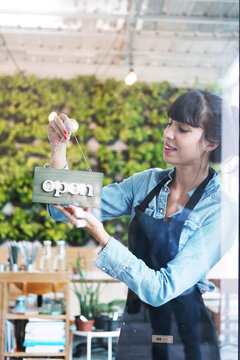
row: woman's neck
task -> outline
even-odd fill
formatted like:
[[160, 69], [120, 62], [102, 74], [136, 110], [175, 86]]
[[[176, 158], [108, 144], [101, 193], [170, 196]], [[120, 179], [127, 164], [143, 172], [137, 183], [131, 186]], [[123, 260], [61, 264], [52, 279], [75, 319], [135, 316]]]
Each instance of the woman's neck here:
[[197, 169], [192, 166], [176, 166], [176, 170], [174, 179], [172, 185], [176, 192], [180, 194], [183, 193], [187, 193], [192, 190], [193, 190], [198, 187], [207, 176], [208, 176], [209, 168], [208, 164], [206, 164], [203, 168], [203, 165], [200, 169], [198, 165]]

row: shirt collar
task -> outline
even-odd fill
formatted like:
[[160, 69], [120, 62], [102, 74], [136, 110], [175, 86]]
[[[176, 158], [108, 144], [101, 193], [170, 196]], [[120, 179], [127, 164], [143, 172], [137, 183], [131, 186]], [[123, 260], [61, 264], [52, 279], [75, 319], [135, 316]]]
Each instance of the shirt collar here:
[[[206, 191], [208, 192], [214, 189], [220, 182], [220, 175], [216, 170], [212, 178], [209, 182], [205, 190]], [[165, 186], [169, 186], [167, 185], [173, 180], [173, 176], [175, 168], [171, 168], [169, 172], [168, 171], [168, 176], [169, 180], [166, 182]], [[188, 192], [188, 195], [191, 196], [195, 190], [196, 188]]]

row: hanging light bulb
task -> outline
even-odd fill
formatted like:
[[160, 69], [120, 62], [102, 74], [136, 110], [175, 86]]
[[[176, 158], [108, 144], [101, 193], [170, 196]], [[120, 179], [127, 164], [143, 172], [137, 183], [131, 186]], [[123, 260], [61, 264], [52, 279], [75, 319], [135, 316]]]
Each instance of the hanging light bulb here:
[[134, 84], [137, 80], [137, 76], [133, 69], [130, 69], [130, 70], [126, 77], [125, 76], [125, 81], [126, 85], [130, 86]]
[[49, 114], [48, 118], [49, 122], [55, 119], [53, 118], [58, 115], [57, 114], [55, 111], [53, 111]]

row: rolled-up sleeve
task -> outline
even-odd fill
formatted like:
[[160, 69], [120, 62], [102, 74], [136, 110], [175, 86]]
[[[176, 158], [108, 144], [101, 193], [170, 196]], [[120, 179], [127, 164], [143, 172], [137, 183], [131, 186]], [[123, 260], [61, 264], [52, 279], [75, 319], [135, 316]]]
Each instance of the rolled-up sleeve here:
[[211, 268], [219, 261], [223, 254], [221, 247], [221, 239], [227, 235], [228, 249], [232, 244], [236, 232], [233, 228], [230, 222], [226, 223], [222, 233], [221, 218], [220, 214], [215, 213], [204, 221], [201, 227], [190, 237], [185, 245], [173, 260], [169, 262], [166, 268], [162, 268], [157, 271], [150, 268], [141, 260], [135, 256], [123, 245], [112, 237], [108, 244], [101, 252], [93, 264], [98, 268], [105, 272], [109, 275], [123, 282], [133, 291], [138, 295], [141, 300], [153, 306], [159, 306], [178, 296], [193, 286], [208, 273]]

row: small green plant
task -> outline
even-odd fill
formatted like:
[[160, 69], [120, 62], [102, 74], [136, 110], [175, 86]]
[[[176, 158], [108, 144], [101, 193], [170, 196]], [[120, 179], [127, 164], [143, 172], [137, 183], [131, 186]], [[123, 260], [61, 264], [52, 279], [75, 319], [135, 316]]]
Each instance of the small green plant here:
[[83, 273], [82, 268], [82, 263], [83, 259], [79, 256], [78, 256], [75, 263], [70, 263], [75, 271], [76, 269], [79, 276], [79, 280], [78, 282], [73, 278], [74, 291], [79, 301], [80, 313], [82, 315], [88, 319], [97, 315], [99, 311], [99, 298], [101, 282], [99, 282], [96, 287], [95, 284], [88, 282]]
[[125, 300], [120, 299], [116, 299], [106, 303], [99, 303], [97, 309], [97, 311], [99, 315], [104, 314], [108, 315], [109, 317], [113, 317], [113, 315], [115, 312], [122, 313], [124, 309], [126, 302]]

